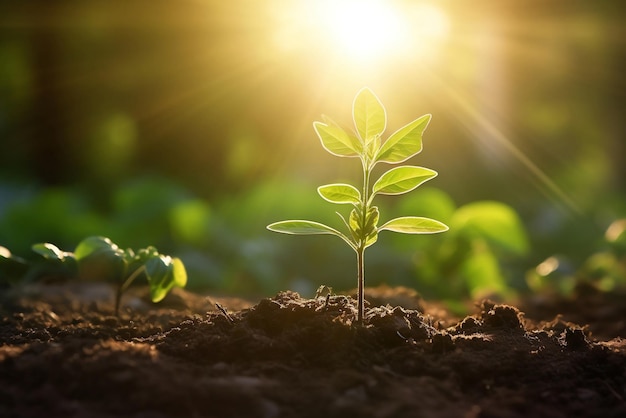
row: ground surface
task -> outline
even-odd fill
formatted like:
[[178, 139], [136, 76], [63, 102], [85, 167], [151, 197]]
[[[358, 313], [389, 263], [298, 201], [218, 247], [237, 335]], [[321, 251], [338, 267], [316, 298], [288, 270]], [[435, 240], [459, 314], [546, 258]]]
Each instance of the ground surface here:
[[[121, 319], [111, 316], [112, 289], [102, 285], [78, 285], [43, 285], [5, 292], [0, 306], [0, 417], [14, 417], [428, 417], [476, 418], [481, 417], [626, 417], [626, 352], [623, 298], [606, 300], [603, 295], [590, 291], [579, 297], [586, 310], [573, 300], [550, 303], [547, 299], [531, 300], [524, 304], [533, 320], [527, 319], [517, 308], [485, 301], [477, 305], [474, 315], [460, 319], [447, 317], [445, 311], [423, 301], [406, 289], [380, 289], [370, 293], [365, 326], [354, 326], [354, 301], [345, 295], [305, 299], [289, 291], [251, 306], [234, 299], [210, 299], [178, 290], [159, 305], [149, 305], [136, 295], [127, 295]], [[224, 310], [215, 309], [216, 300]]]

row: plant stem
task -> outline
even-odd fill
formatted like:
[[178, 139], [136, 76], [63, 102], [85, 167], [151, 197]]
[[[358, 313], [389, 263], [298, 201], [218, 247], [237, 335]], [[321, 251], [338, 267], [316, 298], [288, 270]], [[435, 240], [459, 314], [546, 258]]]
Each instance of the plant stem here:
[[115, 304], [114, 313], [116, 317], [119, 317], [119, 309], [122, 295], [132, 283], [142, 272], [146, 270], [145, 265], [143, 265], [136, 269], [118, 288], [116, 292], [115, 299]]
[[358, 279], [358, 292], [357, 297], [358, 301], [357, 314], [357, 324], [363, 324], [364, 308], [364, 256], [365, 248], [360, 247], [356, 252], [357, 253], [357, 257], [358, 273], [357, 271]]
[[370, 171], [369, 162], [365, 160], [362, 160], [363, 168], [363, 183], [362, 200], [360, 204], [361, 216], [361, 234], [360, 241], [356, 250], [357, 256], [357, 272], [358, 286], [357, 301], [358, 305], [357, 310], [357, 323], [362, 325], [364, 314], [364, 256], [366, 245], [367, 235], [365, 229], [367, 221], [367, 215], [369, 207], [369, 183]]

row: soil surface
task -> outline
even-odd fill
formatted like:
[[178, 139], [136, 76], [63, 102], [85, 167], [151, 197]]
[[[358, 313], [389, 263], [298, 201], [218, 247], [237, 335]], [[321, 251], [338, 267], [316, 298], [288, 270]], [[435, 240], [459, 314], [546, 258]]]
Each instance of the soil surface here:
[[529, 417], [626, 417], [626, 356], [624, 299], [587, 290], [588, 300], [540, 299], [521, 303], [529, 316], [512, 306], [486, 301], [478, 302], [473, 315], [463, 318], [449, 317], [444, 309], [421, 300], [415, 292], [405, 289], [369, 289], [365, 324], [355, 325], [355, 301], [349, 296], [333, 295], [307, 299], [287, 290], [253, 305], [237, 299], [209, 298], [176, 289], [159, 305], [148, 304], [140, 289], [124, 297], [121, 318], [112, 316], [113, 290], [103, 284], [37, 285], [3, 292], [0, 307], [0, 417], [341, 417], [424, 417], [428, 418]]

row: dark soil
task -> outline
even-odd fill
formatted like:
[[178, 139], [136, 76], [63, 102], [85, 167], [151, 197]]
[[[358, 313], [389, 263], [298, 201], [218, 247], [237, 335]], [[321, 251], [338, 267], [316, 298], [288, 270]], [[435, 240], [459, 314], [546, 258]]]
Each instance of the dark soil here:
[[0, 307], [0, 417], [443, 417], [466, 418], [491, 417], [626, 417], [626, 344], [624, 340], [624, 298], [602, 302], [600, 293], [593, 294], [594, 310], [580, 323], [567, 322], [567, 315], [576, 314], [576, 300], [532, 301], [525, 305], [535, 318], [531, 321], [515, 307], [483, 301], [476, 307], [475, 314], [458, 320], [447, 316], [445, 310], [420, 300], [415, 293], [404, 289], [382, 289], [369, 291], [365, 325], [355, 325], [355, 301], [346, 295], [305, 299], [290, 291], [252, 305], [235, 299], [212, 299], [177, 290], [159, 305], [148, 305], [140, 295], [126, 295], [122, 318], [111, 316], [112, 290], [104, 285], [65, 285], [42, 285], [5, 292]]

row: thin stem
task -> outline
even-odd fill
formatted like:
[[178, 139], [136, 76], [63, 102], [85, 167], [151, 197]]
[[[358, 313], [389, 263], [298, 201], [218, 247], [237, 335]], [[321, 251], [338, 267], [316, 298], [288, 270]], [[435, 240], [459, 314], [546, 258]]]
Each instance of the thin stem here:
[[359, 248], [356, 253], [357, 253], [358, 277], [358, 293], [357, 297], [358, 301], [357, 314], [357, 323], [362, 325], [364, 314], [364, 256], [365, 248]]
[[371, 172], [370, 168], [364, 161], [363, 166], [363, 172], [364, 176], [363, 181], [362, 204], [367, 208], [368, 205], [369, 207], [369, 194], [370, 194], [369, 190], [370, 170]]
[[119, 317], [119, 309], [122, 295], [132, 283], [142, 272], [146, 270], [145, 264], [136, 269], [118, 288], [116, 292], [115, 299], [115, 304], [114, 313], [116, 317]]
[[365, 228], [367, 223], [367, 215], [369, 207], [369, 185], [370, 169], [367, 162], [363, 160], [363, 188], [361, 204], [361, 236], [356, 250], [357, 256], [357, 270], [358, 288], [357, 301], [358, 305], [357, 310], [357, 323], [362, 325], [364, 314], [364, 256], [367, 237]]

